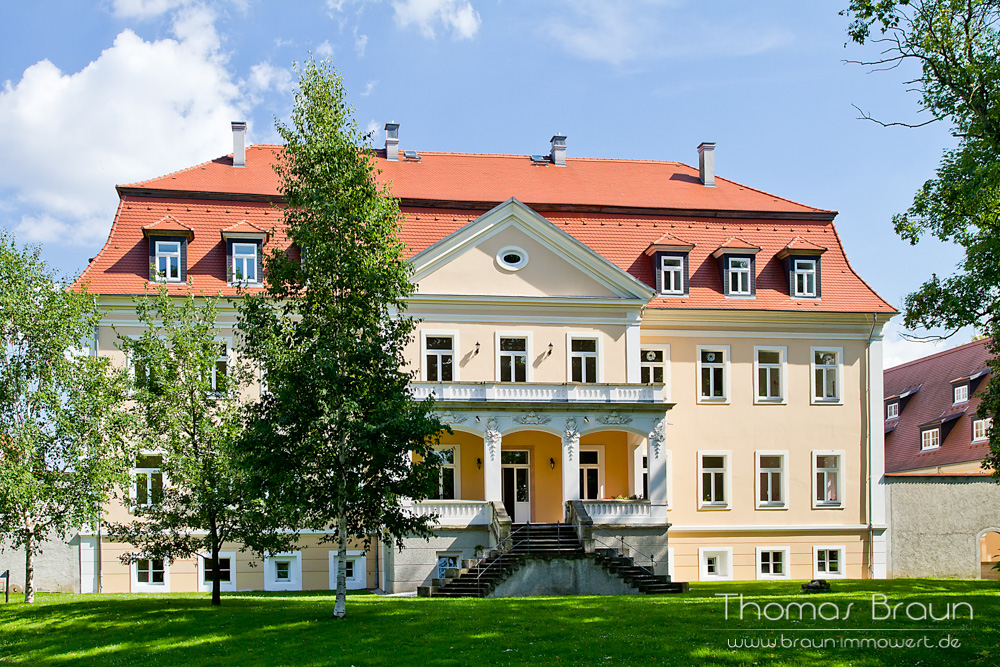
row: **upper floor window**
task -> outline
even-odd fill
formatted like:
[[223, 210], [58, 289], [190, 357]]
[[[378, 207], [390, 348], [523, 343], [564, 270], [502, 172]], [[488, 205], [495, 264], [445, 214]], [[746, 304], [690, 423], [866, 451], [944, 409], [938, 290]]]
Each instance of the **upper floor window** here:
[[231, 274], [233, 283], [255, 283], [259, 282], [258, 261], [258, 250], [259, 246], [255, 243], [232, 243], [232, 259]]
[[984, 441], [989, 439], [989, 431], [992, 424], [992, 418], [973, 420], [973, 441]]
[[962, 384], [954, 387], [953, 390], [953, 403], [956, 404], [966, 402], [968, 401], [969, 384]]
[[728, 395], [728, 348], [724, 346], [716, 348], [705, 348], [699, 347], [698, 365], [699, 385], [699, 401], [708, 402], [726, 402]]
[[755, 348], [756, 382], [756, 400], [760, 403], [775, 403], [784, 401], [783, 386], [785, 348]]
[[707, 452], [699, 454], [700, 490], [700, 507], [728, 508], [728, 452]]
[[527, 339], [523, 337], [499, 337], [499, 378], [501, 382], [527, 382], [528, 357]]
[[425, 380], [433, 382], [448, 382], [453, 380], [454, 338], [450, 336], [440, 336], [426, 335], [425, 340]]
[[141, 455], [136, 459], [136, 464], [132, 471], [133, 482], [132, 499], [135, 505], [141, 507], [148, 507], [158, 504], [162, 497], [163, 485], [162, 456], [156, 455]]
[[665, 367], [666, 357], [664, 349], [642, 349], [640, 352], [640, 381], [646, 384], [650, 383], [659, 384], [665, 383]]
[[570, 365], [572, 382], [589, 383], [598, 383], [598, 340], [594, 338], [572, 338], [570, 344]]
[[784, 487], [785, 481], [784, 467], [785, 457], [784, 453], [772, 453], [766, 452], [757, 454], [758, 481], [758, 507], [785, 507], [785, 491]]
[[842, 352], [841, 348], [829, 349], [823, 349], [813, 348], [812, 352], [813, 356], [812, 363], [813, 376], [812, 380], [813, 388], [813, 403], [827, 402], [836, 403], [841, 401], [841, 362]]
[[160, 282], [181, 282], [181, 241], [155, 241], [155, 254], [154, 263], [156, 280]]
[[665, 255], [661, 257], [661, 294], [668, 294], [681, 295], [685, 293], [684, 284], [684, 258], [681, 256], [675, 256]]
[[731, 296], [749, 296], [752, 294], [751, 277], [751, 259], [747, 257], [731, 257], [728, 259], [727, 274], [727, 279], [729, 288], [728, 293]]
[[814, 507], [842, 507], [842, 466], [843, 454], [839, 452], [813, 452], [813, 465], [815, 486], [814, 491]]
[[936, 449], [940, 447], [940, 428], [938, 427], [937, 427], [921, 431], [921, 450], [925, 450]]
[[794, 291], [793, 296], [802, 297], [813, 297], [817, 296], [816, 283], [816, 260], [812, 259], [795, 259], [793, 262], [793, 279]]
[[225, 393], [227, 388], [228, 356], [228, 345], [226, 341], [218, 341], [218, 353], [212, 368], [211, 385], [213, 391], [217, 393]]
[[886, 405], [886, 419], [893, 419], [898, 418], [899, 414], [899, 401], [894, 401]]

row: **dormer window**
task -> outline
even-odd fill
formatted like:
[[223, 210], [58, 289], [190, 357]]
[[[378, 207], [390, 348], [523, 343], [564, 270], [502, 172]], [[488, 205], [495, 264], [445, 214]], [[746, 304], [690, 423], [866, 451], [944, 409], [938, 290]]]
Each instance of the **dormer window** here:
[[898, 418], [899, 414], [899, 401], [893, 401], [895, 402], [888, 403], [886, 409], [886, 419], [894, 419]]
[[226, 252], [226, 278], [229, 285], [260, 285], [262, 281], [262, 262], [263, 246], [268, 237], [269, 233], [245, 220], [221, 230], [221, 233]]
[[694, 249], [695, 245], [677, 237], [668, 232], [647, 247], [645, 254], [650, 257], [652, 270], [654, 277], [656, 290], [660, 295], [677, 296], [687, 296], [689, 291], [689, 252]]
[[936, 449], [940, 447], [940, 427], [933, 427], [921, 431], [921, 451]]
[[728, 257], [727, 275], [728, 291], [729, 296], [752, 296], [751, 277], [751, 268], [752, 262], [751, 258], [745, 257]]
[[155, 258], [154, 262], [155, 278], [156, 282], [181, 282], [181, 242], [176, 240], [156, 240], [155, 245]]
[[680, 295], [685, 294], [684, 285], [684, 257], [677, 255], [661, 255], [661, 262], [660, 266], [661, 276], [661, 294]]
[[258, 253], [259, 245], [255, 243], [238, 243], [234, 242], [232, 245], [232, 255], [231, 274], [233, 283], [259, 283], [258, 258]]
[[968, 402], [969, 384], [962, 384], [953, 387], [953, 404], [958, 404]]
[[813, 297], [817, 296], [816, 287], [816, 275], [817, 261], [814, 259], [796, 259], [792, 261], [793, 271], [793, 278], [792, 283], [794, 287], [794, 296], [801, 297]]

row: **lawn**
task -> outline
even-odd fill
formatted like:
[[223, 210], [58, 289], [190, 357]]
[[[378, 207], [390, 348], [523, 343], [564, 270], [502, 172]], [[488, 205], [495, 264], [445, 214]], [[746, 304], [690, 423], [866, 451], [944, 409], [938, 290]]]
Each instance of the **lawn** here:
[[[996, 582], [943, 580], [837, 581], [831, 593], [806, 595], [798, 592], [799, 582], [741, 582], [693, 585], [689, 594], [669, 596], [591, 597], [450, 600], [351, 595], [346, 620], [332, 619], [334, 597], [329, 594], [225, 594], [222, 608], [210, 608], [206, 595], [40, 595], [35, 605], [0, 604], [0, 660], [3, 664], [184, 665], [484, 665], [497, 664], [638, 665], [642, 664], [783, 665], [1000, 665], [1000, 585]], [[872, 593], [885, 595], [890, 605], [900, 604], [895, 619], [873, 619]], [[744, 606], [744, 620], [739, 619], [740, 600], [730, 597], [728, 620], [723, 593], [743, 595], [743, 603], [755, 603], [774, 620], [758, 619], [754, 606]], [[774, 648], [730, 648], [731, 642], [777, 642]], [[787, 607], [798, 602], [813, 603], [829, 620], [811, 619], [810, 607]], [[975, 610], [971, 619], [965, 605], [953, 610], [947, 605], [966, 602]], [[907, 618], [907, 604], [912, 617], [928, 613], [943, 620]], [[843, 646], [856, 640], [869, 640], [868, 646]], [[878, 605], [875, 616], [884, 616], [888, 608]], [[801, 608], [808, 620], [798, 620]]]

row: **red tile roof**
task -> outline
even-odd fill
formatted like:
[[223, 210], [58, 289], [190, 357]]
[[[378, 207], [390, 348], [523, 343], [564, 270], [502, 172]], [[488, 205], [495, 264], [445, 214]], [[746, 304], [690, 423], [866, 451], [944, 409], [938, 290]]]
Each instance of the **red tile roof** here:
[[825, 252], [827, 248], [819, 245], [801, 237], [802, 236], [797, 236], [791, 239], [784, 249], [790, 252], [801, 251]]
[[194, 230], [190, 226], [181, 223], [173, 217], [169, 215], [151, 224], [142, 227], [143, 232], [147, 235], [151, 233], [169, 233], [167, 232], [180, 233], [186, 235], [192, 235]]
[[[886, 420], [887, 432], [885, 439], [885, 463], [887, 472], [898, 472], [982, 460], [988, 450], [988, 442], [972, 444], [972, 423], [975, 419], [980, 400], [975, 390], [983, 388], [988, 380], [988, 374], [973, 381], [968, 402], [953, 406], [953, 379], [971, 375], [984, 368], [990, 356], [987, 347], [988, 339], [983, 339], [888, 369], [884, 373], [884, 394], [887, 402], [900, 400], [901, 408], [898, 419]], [[942, 423], [945, 430], [951, 427], [937, 449], [921, 451], [921, 426], [931, 426]]]
[[[832, 222], [834, 212], [804, 206], [719, 178], [715, 189], [701, 185], [696, 169], [679, 163], [630, 160], [567, 159], [567, 167], [533, 166], [527, 156], [456, 154], [421, 152], [421, 163], [376, 158], [382, 177], [391, 181], [404, 215], [401, 237], [412, 256], [479, 217], [486, 208], [516, 196], [563, 230], [645, 284], [656, 285], [646, 248], [665, 239], [690, 245], [690, 295], [685, 297], [655, 297], [649, 306], [668, 309], [681, 308], [892, 313], [896, 311], [856, 275], [848, 262]], [[235, 294], [226, 284], [221, 229], [244, 223], [273, 232], [269, 243], [285, 243], [278, 210], [269, 203], [277, 200], [277, 178], [272, 168], [278, 146], [250, 146], [245, 168], [233, 168], [230, 156], [151, 180], [119, 187], [122, 200], [106, 246], [81, 276], [94, 292], [105, 294], [141, 294], [148, 271], [148, 253], [140, 229], [168, 215], [196, 230], [188, 255], [189, 275], [197, 292]], [[823, 296], [819, 300], [792, 299], [788, 294], [788, 282], [777, 254], [793, 239], [831, 249], [823, 259]], [[719, 245], [736, 243], [760, 251], [757, 260], [756, 299], [725, 299], [716, 262], [708, 256]]]

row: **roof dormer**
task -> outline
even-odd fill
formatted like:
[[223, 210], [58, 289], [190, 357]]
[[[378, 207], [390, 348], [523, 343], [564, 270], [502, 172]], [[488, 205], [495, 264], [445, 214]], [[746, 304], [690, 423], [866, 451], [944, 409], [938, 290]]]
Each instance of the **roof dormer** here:
[[657, 293], [666, 296], [687, 296], [690, 292], [690, 280], [689, 253], [696, 245], [685, 241], [668, 232], [647, 247], [645, 254], [651, 258], [652, 268]]
[[755, 258], [761, 248], [737, 237], [730, 237], [711, 255], [718, 260], [721, 275], [724, 295], [731, 298], [753, 298], [756, 294], [756, 267]]
[[821, 255], [828, 249], [798, 236], [792, 239], [776, 256], [781, 261], [788, 281], [790, 297], [800, 299], [819, 299], [821, 295], [822, 276], [821, 267]]
[[171, 216], [167, 216], [154, 223], [142, 227], [143, 234], [148, 240], [149, 271], [148, 278], [151, 282], [172, 283], [184, 283], [187, 279], [187, 244], [194, 236], [194, 230]]

